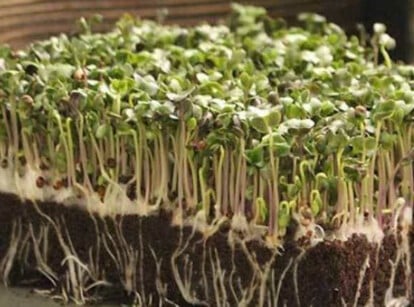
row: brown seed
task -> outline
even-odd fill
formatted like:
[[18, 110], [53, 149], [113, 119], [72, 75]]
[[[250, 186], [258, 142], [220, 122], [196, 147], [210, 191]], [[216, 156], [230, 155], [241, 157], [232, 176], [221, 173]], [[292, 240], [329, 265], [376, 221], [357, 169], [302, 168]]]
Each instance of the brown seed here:
[[355, 114], [358, 116], [365, 116], [365, 115], [367, 111], [365, 107], [361, 105], [359, 105], [355, 107]]
[[73, 77], [76, 81], [82, 81], [86, 80], [87, 74], [85, 69], [79, 68], [74, 72]]
[[43, 161], [41, 161], [39, 166], [40, 170], [48, 170], [49, 168], [49, 166]]
[[36, 186], [39, 188], [43, 188], [46, 182], [45, 181], [44, 177], [40, 176], [38, 178], [37, 176], [36, 182]]
[[38, 71], [38, 69], [36, 65], [30, 64], [26, 66], [25, 69], [26, 74], [31, 75], [33, 75], [37, 73]]
[[34, 102], [33, 98], [29, 95], [26, 94], [21, 97], [22, 102], [29, 106], [31, 106], [35, 103]]
[[98, 186], [96, 191], [99, 196], [101, 201], [103, 201], [105, 195], [106, 189], [104, 186], [100, 185], [101, 186]]
[[311, 219], [307, 218], [301, 218], [300, 222], [302, 226], [307, 227], [310, 225], [311, 221]]
[[308, 219], [312, 219], [312, 212], [310, 208], [306, 206], [307, 207], [301, 207], [304, 209], [301, 209], [301, 213], [304, 218]]
[[199, 151], [204, 150], [206, 148], [207, 144], [205, 140], [201, 140], [197, 142], [196, 145], [196, 149]]
[[269, 93], [268, 98], [269, 103], [272, 103], [270, 104], [275, 105], [279, 103], [279, 96], [277, 92], [275, 91], [273, 91]]
[[3, 168], [7, 168], [8, 166], [8, 160], [7, 159], [3, 159], [1, 162], [1, 167]]
[[63, 186], [63, 184], [62, 180], [58, 180], [53, 184], [53, 188], [56, 190], [60, 190]]
[[143, 42], [139, 42], [135, 44], [135, 51], [139, 53], [140, 52], [144, 50], [145, 50], [145, 44]]
[[69, 185], [68, 179], [69, 178], [66, 177], [62, 178], [62, 181], [63, 187], [67, 188]]

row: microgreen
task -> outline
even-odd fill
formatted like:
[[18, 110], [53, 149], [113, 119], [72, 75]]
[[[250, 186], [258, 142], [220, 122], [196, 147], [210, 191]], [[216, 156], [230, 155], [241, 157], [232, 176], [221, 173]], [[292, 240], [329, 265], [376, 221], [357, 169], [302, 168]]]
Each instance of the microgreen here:
[[[94, 33], [90, 25], [98, 19], [80, 21], [81, 32], [75, 38], [63, 35], [34, 43], [22, 52], [14, 53], [7, 47], [0, 47], [0, 156], [16, 174], [15, 180], [30, 168], [37, 171], [53, 183], [65, 178], [69, 189], [82, 190], [85, 196], [99, 194], [99, 198], [112, 212], [117, 209], [116, 195], [129, 192], [130, 206], [140, 212], [147, 212], [161, 205], [174, 211], [181, 218], [203, 209], [208, 221], [224, 216], [243, 215], [254, 217], [252, 223], [267, 224], [269, 237], [278, 238], [284, 234], [292, 215], [307, 207], [315, 219], [352, 224], [364, 210], [381, 220], [383, 212], [392, 208], [399, 196], [412, 205], [414, 183], [412, 161], [414, 90], [412, 66], [392, 62], [387, 52], [396, 42], [387, 34], [385, 25], [375, 24], [369, 45], [353, 36], [349, 37], [338, 27], [319, 15], [302, 14], [298, 17], [302, 27], [287, 27], [283, 21], [270, 19], [263, 8], [235, 5], [227, 25], [201, 25], [191, 28], [162, 25], [155, 22], [123, 17], [110, 33]], [[49, 172], [39, 169], [43, 161], [48, 161]], [[27, 162], [22, 166], [19, 157]]]

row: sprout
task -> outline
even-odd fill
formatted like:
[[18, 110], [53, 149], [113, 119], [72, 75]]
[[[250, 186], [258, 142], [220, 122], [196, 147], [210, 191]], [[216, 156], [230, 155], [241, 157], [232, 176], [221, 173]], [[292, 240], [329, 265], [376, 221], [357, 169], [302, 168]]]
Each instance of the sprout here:
[[386, 26], [384, 24], [380, 23], [374, 23], [373, 28], [375, 34], [384, 34], [386, 31]]
[[396, 44], [395, 40], [392, 37], [385, 33], [382, 33], [379, 38], [379, 44], [389, 50], [395, 48]]
[[[110, 214], [120, 213], [126, 206], [134, 213], [147, 214], [161, 208], [172, 211], [176, 222], [185, 223], [194, 217], [206, 224], [230, 217], [234, 226], [248, 233], [250, 228], [266, 228], [269, 242], [277, 242], [284, 237], [292, 217], [297, 217], [304, 231], [312, 231], [311, 237], [315, 243], [323, 233], [313, 220], [322, 219], [326, 224], [339, 222], [342, 230], [379, 235], [383, 226], [383, 212], [394, 212], [393, 204], [401, 197], [413, 203], [414, 178], [412, 162], [414, 97], [412, 87], [413, 70], [406, 65], [392, 62], [387, 52], [396, 46], [383, 24], [375, 24], [370, 48], [318, 15], [305, 13], [298, 17], [305, 27], [288, 28], [267, 16], [265, 9], [235, 4], [228, 25], [203, 25], [186, 29], [128, 17], [120, 20], [112, 32], [95, 34], [85, 18], [80, 22], [84, 33], [76, 37], [61, 36], [37, 43], [14, 55], [8, 48], [0, 48], [0, 155], [2, 170], [10, 172], [9, 185], [23, 197], [68, 201], [79, 198], [89, 209]], [[406, 207], [397, 218], [410, 225], [410, 208]], [[367, 225], [360, 214], [368, 211], [371, 220]], [[31, 187], [29, 192], [24, 191], [25, 184]]]

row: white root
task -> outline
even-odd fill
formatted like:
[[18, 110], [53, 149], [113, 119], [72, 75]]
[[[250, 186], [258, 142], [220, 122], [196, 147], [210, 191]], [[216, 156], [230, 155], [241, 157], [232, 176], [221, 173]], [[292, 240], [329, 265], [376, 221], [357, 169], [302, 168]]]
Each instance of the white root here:
[[[410, 237], [410, 229], [412, 225], [412, 215], [413, 213], [411, 208], [404, 211], [408, 211], [409, 218], [405, 218], [403, 216], [401, 236], [402, 237], [401, 246], [404, 255], [405, 273], [405, 280], [406, 292], [405, 294], [408, 299], [412, 299], [413, 288], [412, 283], [412, 273], [411, 260]], [[411, 219], [410, 222], [405, 221], [408, 219]], [[403, 215], [407, 214], [407, 212], [403, 212]]]
[[304, 248], [299, 255], [297, 257], [294, 262], [293, 273], [293, 280], [295, 292], [295, 298], [297, 305], [298, 306], [300, 307], [301, 305], [299, 293], [298, 278], [297, 279], [298, 267], [300, 262], [304, 256], [306, 252], [306, 251]]
[[[412, 282], [411, 254], [409, 237], [410, 229], [412, 226], [413, 212], [411, 206], [407, 205], [404, 199], [399, 199], [398, 206], [395, 211], [393, 223], [393, 228], [396, 247], [397, 255], [393, 263], [390, 259], [391, 271], [389, 286], [386, 292], [384, 303], [384, 305], [388, 307], [395, 306], [408, 306], [409, 302], [412, 298], [413, 289]], [[402, 260], [405, 270], [404, 274], [405, 276], [405, 291], [406, 289], [405, 297], [395, 298], [393, 296], [393, 290], [395, 283], [395, 278], [398, 267]], [[401, 225], [401, 232], [398, 234], [398, 226]], [[401, 243], [399, 243], [399, 234], [401, 237]]]
[[220, 260], [220, 258], [218, 254], [217, 249], [214, 249], [214, 257], [210, 248], [209, 253], [211, 261], [210, 262], [213, 275], [213, 283], [216, 305], [219, 306], [229, 306], [225, 284], [225, 278], [226, 272], [222, 270]]
[[144, 261], [144, 251], [142, 235], [142, 220], [140, 220], [139, 223], [138, 235], [139, 245], [139, 270], [140, 290], [143, 297], [143, 301], [146, 301], [146, 297], [145, 292], [146, 294], [144, 283], [144, 271], [143, 267]]
[[408, 307], [410, 306], [410, 302], [406, 297], [402, 297], [394, 298], [391, 292], [389, 291], [387, 291], [385, 297], [385, 307]]
[[234, 244], [229, 246], [231, 247], [231, 255], [232, 269], [229, 276], [229, 281], [231, 294], [232, 294], [235, 301], [238, 301], [238, 296], [234, 287], [234, 276], [236, 271], [235, 258], [235, 251]]
[[206, 270], [206, 265], [207, 251], [206, 240], [203, 241], [202, 257], [201, 262], [202, 278], [204, 291], [204, 295], [206, 298], [209, 297], [209, 287], [207, 279]]
[[[242, 288], [240, 277], [238, 281], [239, 290], [242, 294], [241, 300], [238, 301], [238, 306], [248, 306], [251, 302], [253, 298], [256, 291], [260, 284], [260, 276], [261, 270], [258, 264], [247, 248], [244, 241], [240, 241], [240, 244], [244, 253], [248, 260], [254, 272], [250, 282], [250, 285], [244, 289]], [[229, 241], [234, 242], [235, 241]]]
[[[68, 261], [68, 269], [69, 271], [67, 277], [67, 289], [72, 293], [74, 301], [79, 304], [84, 303], [83, 295], [81, 290], [79, 286], [79, 281], [76, 272], [75, 265], [72, 261]], [[71, 248], [67, 244], [64, 239], [62, 232], [57, 223], [50, 217], [41, 211], [37, 204], [34, 202], [34, 206], [39, 215], [41, 216], [50, 223], [55, 231], [59, 242], [65, 255], [68, 256], [72, 255]]]
[[29, 254], [31, 250], [31, 243], [29, 230], [26, 230], [26, 233], [22, 238], [20, 242], [21, 242], [17, 252], [16, 259], [25, 266], [27, 267], [29, 264], [28, 259], [29, 261]]
[[171, 266], [175, 281], [178, 287], [181, 294], [186, 301], [191, 304], [198, 305], [208, 306], [208, 302], [202, 301], [195, 297], [191, 290], [192, 265], [193, 264], [189, 262], [188, 257], [185, 257], [184, 272], [184, 279], [182, 278], [178, 268], [178, 260], [188, 247], [192, 238], [194, 237], [195, 232], [194, 228], [190, 236], [183, 243], [183, 228], [181, 228], [180, 231], [179, 243], [177, 249], [173, 253], [171, 257]]
[[389, 260], [391, 267], [391, 271], [389, 283], [389, 286], [386, 291], [385, 301], [384, 304], [387, 305], [387, 300], [390, 300], [388, 299], [393, 298], [393, 290], [395, 282], [396, 273], [402, 254], [401, 256], [402, 253], [400, 249], [397, 249], [397, 254], [396, 259], [394, 262], [390, 260]]
[[[232, 294], [234, 299], [237, 303], [237, 306], [248, 306], [251, 302], [254, 296], [254, 294], [258, 286], [257, 277], [254, 273], [248, 286], [244, 288], [241, 283], [241, 279], [242, 278], [238, 277], [237, 281], [234, 281], [234, 275], [236, 271], [234, 248], [232, 246], [232, 270], [229, 281], [230, 285], [230, 290]], [[235, 282], [237, 285], [237, 289], [240, 294], [240, 299], [239, 296], [236, 292], [237, 292], [234, 286]]]
[[96, 239], [96, 248], [90, 247], [88, 253], [89, 259], [88, 268], [91, 276], [95, 282], [91, 285], [85, 288], [86, 292], [94, 288], [92, 285], [101, 286], [108, 286], [111, 284], [105, 281], [104, 272], [100, 267], [101, 240], [99, 228], [95, 217], [91, 214], [90, 216], [93, 222], [94, 222]]
[[[48, 238], [49, 226], [41, 226], [39, 233], [39, 238], [34, 234], [33, 225], [29, 223], [29, 231], [33, 244], [33, 250], [35, 257], [37, 265], [37, 270], [48, 279], [51, 283], [53, 287], [57, 286], [58, 277], [56, 273], [47, 265], [48, 243]], [[40, 245], [42, 244], [42, 240], [44, 249], [40, 249]]]
[[156, 254], [152, 247], [149, 247], [149, 248], [154, 259], [154, 261], [156, 268], [156, 279], [155, 281], [157, 292], [160, 298], [160, 302], [163, 300], [167, 301], [167, 297], [166, 299], [168, 289], [167, 284], [162, 283], [161, 273], [162, 259], [158, 259]]
[[[281, 289], [283, 281], [293, 262], [293, 259], [291, 258], [288, 263], [284, 270], [282, 272], [278, 282], [277, 290], [274, 297], [275, 302], [274, 305], [277, 306], [278, 306], [278, 303]], [[274, 293], [274, 290], [273, 291]]]
[[[373, 278], [370, 280], [369, 291], [369, 297], [366, 304], [366, 307], [373, 306], [374, 306], [375, 288], [375, 278]], [[376, 245], [375, 264], [377, 266], [378, 266], [379, 260], [379, 256], [381, 248], [382, 242], [380, 244]]]
[[359, 274], [357, 287], [355, 295], [353, 307], [357, 307], [358, 306], [358, 302], [364, 279], [365, 279], [366, 271], [369, 268], [370, 264], [370, 257], [368, 254], [360, 270]]
[[122, 223], [117, 223], [114, 219], [114, 225], [116, 240], [114, 238], [111, 234], [105, 222], [105, 229], [102, 235], [102, 241], [106, 251], [113, 261], [118, 270], [123, 277], [121, 281], [125, 290], [129, 293], [137, 293], [136, 284], [137, 286], [136, 280], [137, 282], [136, 270], [138, 262], [138, 251], [133, 249], [126, 241], [124, 236], [122, 232]]
[[[99, 285], [105, 285], [108, 283], [103, 280], [99, 280], [97, 276], [91, 271], [89, 267], [80, 260], [75, 250], [67, 227], [63, 218], [61, 221], [55, 221], [40, 210], [40, 209], [36, 203], [33, 203], [34, 207], [40, 216], [46, 220], [55, 232], [60, 246], [64, 254], [64, 258], [61, 264], [66, 265], [68, 269], [65, 278], [65, 283], [62, 285], [60, 298], [66, 303], [71, 300], [77, 304], [83, 305], [92, 299], [85, 296], [86, 292], [94, 288]], [[39, 253], [37, 259], [40, 260], [42, 272], [48, 274], [51, 272], [47, 268], [46, 262], [48, 247], [47, 239], [43, 239], [43, 251], [38, 250]], [[48, 232], [44, 232], [43, 237], [46, 238], [44, 234]], [[36, 242], [40, 242], [38, 238]], [[35, 238], [34, 233], [32, 238]]]
[[261, 267], [255, 257], [249, 251], [245, 243], [245, 241], [241, 241], [240, 243], [243, 251], [247, 258], [253, 270], [257, 280], [257, 284], [259, 288], [259, 301], [258, 306], [263, 307], [265, 303], [265, 298], [267, 291], [267, 286], [271, 270], [276, 258], [279, 253], [277, 249], [274, 249], [273, 253], [271, 257], [265, 264], [263, 270]]
[[272, 266], [276, 258], [277, 253], [278, 254], [277, 250], [275, 250], [270, 260], [265, 264], [265, 268], [261, 275], [260, 288], [259, 306], [263, 307], [265, 302], [265, 296], [267, 285], [269, 278]]
[[11, 234], [10, 239], [10, 243], [6, 254], [3, 258], [0, 263], [0, 273], [2, 276], [3, 281], [6, 286], [8, 286], [9, 280], [9, 275], [12, 269], [16, 256], [21, 239], [22, 235], [22, 223], [21, 218], [16, 219], [18, 220], [13, 221]]
[[[138, 251], [133, 249], [133, 247], [128, 244], [123, 234], [122, 229], [122, 219], [121, 222], [117, 224], [117, 227], [115, 227], [115, 231], [119, 243], [124, 256], [123, 273], [124, 271], [124, 282], [125, 288], [128, 292], [133, 293], [133, 292], [138, 293], [136, 288], [137, 282], [136, 270], [138, 262]], [[142, 295], [139, 295], [140, 300]]]

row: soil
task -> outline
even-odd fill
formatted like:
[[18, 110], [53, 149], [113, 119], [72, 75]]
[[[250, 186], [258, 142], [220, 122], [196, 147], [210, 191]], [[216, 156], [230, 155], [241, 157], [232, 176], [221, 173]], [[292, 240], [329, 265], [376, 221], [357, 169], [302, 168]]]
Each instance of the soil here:
[[[189, 227], [182, 228], [170, 226], [171, 215], [163, 211], [156, 215], [145, 217], [128, 216], [102, 219], [91, 215], [76, 207], [67, 207], [54, 203], [38, 203], [22, 202], [13, 195], [0, 194], [0, 272], [9, 286], [37, 288], [50, 291], [49, 295], [68, 300], [75, 299], [90, 303], [104, 302], [121, 304], [137, 302], [147, 306], [258, 306], [262, 301], [267, 306], [344, 306], [365, 306], [373, 290], [374, 306], [382, 306], [391, 275], [391, 262], [396, 259], [396, 241], [393, 235], [387, 235], [379, 249], [361, 236], [354, 236], [346, 242], [334, 241], [324, 241], [313, 247], [306, 247], [289, 240], [278, 252], [269, 249], [257, 240], [246, 241], [233, 234], [225, 224], [213, 236], [206, 238]], [[406, 291], [406, 280], [414, 277], [405, 278], [401, 261], [397, 269], [393, 293], [395, 297], [404, 295]], [[9, 274], [5, 274], [4, 260], [9, 255], [12, 235], [17, 249]], [[85, 264], [76, 266], [79, 287], [73, 287], [70, 278], [70, 264]], [[362, 281], [360, 295], [356, 295], [360, 277], [361, 268], [366, 268]], [[48, 265], [49, 278], [45, 277], [41, 259]], [[414, 251], [414, 230], [411, 234], [411, 251]], [[410, 261], [414, 268], [414, 257]], [[79, 295], [79, 289], [85, 290]], [[104, 279], [106, 283], [98, 283]]]

